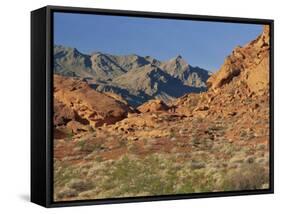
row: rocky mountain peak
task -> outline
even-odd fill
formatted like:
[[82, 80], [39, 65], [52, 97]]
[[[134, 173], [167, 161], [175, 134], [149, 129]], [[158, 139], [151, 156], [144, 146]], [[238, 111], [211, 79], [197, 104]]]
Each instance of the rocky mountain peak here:
[[182, 66], [187, 66], [188, 64], [184, 58], [180, 55], [177, 55], [169, 60], [168, 61], [168, 62], [177, 66], [181, 65]]
[[171, 59], [174, 60], [179, 61], [183, 59], [183, 57], [179, 54], [177, 55], [173, 58]]

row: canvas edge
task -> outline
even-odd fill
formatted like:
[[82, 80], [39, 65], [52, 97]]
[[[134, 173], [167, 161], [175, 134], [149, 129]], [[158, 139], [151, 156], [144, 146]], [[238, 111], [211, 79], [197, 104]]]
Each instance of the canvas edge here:
[[46, 122], [46, 95], [45, 91], [46, 85], [45, 69], [46, 63], [46, 25], [45, 27], [46, 19], [46, 8], [41, 8], [31, 12], [31, 76], [30, 74], [31, 82], [31, 140], [30, 157], [31, 161], [30, 166], [31, 167], [30, 201], [43, 206], [47, 206], [46, 202], [47, 194], [46, 189], [47, 191], [46, 176], [47, 168], [45, 158], [48, 156], [45, 147], [47, 145], [46, 138], [47, 140], [46, 129], [47, 129]]

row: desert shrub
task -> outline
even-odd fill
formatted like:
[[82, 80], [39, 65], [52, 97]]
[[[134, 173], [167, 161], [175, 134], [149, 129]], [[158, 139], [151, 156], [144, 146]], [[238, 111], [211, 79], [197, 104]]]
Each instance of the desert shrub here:
[[[64, 165], [58, 162], [55, 167], [55, 191], [57, 194], [56, 198], [79, 197], [81, 192], [87, 192], [88, 198], [122, 197], [129, 196], [156, 195], [183, 194], [197, 192], [207, 192], [221, 190], [227, 190], [244, 189], [259, 187], [267, 183], [267, 179], [262, 176], [251, 175], [257, 170], [261, 175], [265, 175], [265, 172], [261, 173], [256, 169], [250, 168], [251, 172], [249, 176], [244, 168], [239, 171], [234, 171], [227, 173], [223, 176], [222, 171], [217, 169], [213, 170], [209, 170], [207, 163], [202, 162], [201, 157], [197, 162], [193, 161], [191, 166], [189, 161], [179, 163], [176, 155], [164, 154], [153, 154], [140, 159], [135, 156], [125, 156], [121, 159], [109, 162], [103, 161], [96, 161], [91, 165], [96, 167], [100, 170], [94, 170], [94, 173], [89, 174], [85, 177], [81, 176], [85, 166], [77, 167]], [[255, 163], [250, 164], [254, 167]]]
[[[108, 178], [103, 184], [104, 189], [116, 188], [115, 194], [120, 195], [128, 194], [128, 193], [137, 195], [142, 192], [148, 193], [152, 195], [159, 195], [168, 194], [173, 192], [173, 187], [176, 183], [176, 169], [173, 169], [168, 161], [162, 160], [158, 157], [152, 156], [143, 160], [135, 159], [131, 159], [127, 157], [123, 157], [113, 168], [109, 174]], [[164, 169], [161, 169], [161, 165], [165, 165]]]
[[67, 187], [70, 187], [68, 188], [73, 189], [79, 192], [87, 190], [93, 188], [93, 183], [90, 182], [84, 179], [72, 178], [74, 179], [72, 179], [67, 183]]
[[264, 144], [258, 144], [257, 146], [257, 150], [266, 150], [266, 145]]
[[221, 147], [220, 145], [219, 151], [225, 154], [226, 155], [233, 156], [235, 154], [236, 148], [233, 144], [229, 143], [227, 142], [229, 141], [223, 141], [223, 143]]
[[151, 155], [144, 159], [140, 159], [128, 157], [124, 157], [107, 169], [106, 174], [107, 178], [100, 182], [100, 188], [105, 192], [110, 191], [107, 196], [116, 197], [131, 195], [141, 195], [145, 193], [145, 195], [156, 195], [179, 194], [198, 192], [206, 192], [215, 190], [216, 186], [214, 177], [206, 172], [205, 164], [199, 163], [195, 170], [191, 169], [189, 164], [180, 163], [176, 163], [175, 159], [165, 155]]
[[119, 146], [122, 147], [126, 146], [127, 144], [127, 140], [122, 138], [118, 140]]
[[73, 189], [68, 188], [64, 188], [58, 192], [55, 196], [55, 198], [59, 199], [60, 200], [66, 198], [77, 197], [78, 195], [77, 191]]
[[98, 151], [102, 149], [102, 141], [100, 139], [96, 138], [94, 138], [93, 141], [86, 141], [82, 140], [77, 142], [77, 146], [81, 148], [79, 149], [84, 152], [87, 152]]
[[103, 161], [103, 158], [100, 156], [96, 156], [95, 159], [95, 161], [99, 162]]
[[62, 163], [56, 162], [54, 168], [55, 168], [54, 173], [54, 186], [63, 186], [69, 181], [73, 178], [77, 177], [80, 174], [77, 174], [75, 170], [72, 167]]
[[225, 131], [227, 127], [225, 126], [227, 125], [221, 125], [215, 124], [208, 127], [208, 132], [211, 133], [215, 134], [217, 136], [223, 136], [225, 135]]
[[198, 169], [205, 168], [206, 166], [207, 165], [203, 162], [193, 161], [191, 161], [190, 165], [191, 169], [195, 170]]
[[192, 145], [196, 145], [195, 146], [200, 144], [201, 142], [200, 138], [196, 136], [192, 136], [191, 140], [190, 141]]
[[176, 135], [176, 131], [173, 129], [171, 129], [170, 132], [170, 138], [174, 138], [178, 135]]
[[221, 125], [214, 124], [214, 125], [209, 126], [208, 129], [210, 132], [217, 131], [221, 131], [225, 129], [225, 127]]
[[177, 191], [177, 195], [178, 194], [194, 193], [195, 192], [194, 187], [192, 183], [193, 182], [188, 180], [184, 182], [185, 183], [181, 185]]
[[54, 187], [55, 199], [62, 200], [60, 199], [71, 197], [75, 197], [79, 194], [78, 193], [76, 190], [69, 188], [65, 186], [70, 180], [75, 178], [79, 178], [80, 174], [76, 169], [70, 166], [57, 161], [56, 163], [55, 161], [54, 172]]
[[226, 174], [224, 182], [224, 189], [228, 191], [235, 190], [247, 190], [260, 189], [264, 186], [263, 185], [268, 183], [269, 181], [269, 173], [267, 169], [255, 163], [246, 163], [242, 165], [237, 169], [231, 171]]
[[254, 130], [241, 130], [240, 133], [240, 139], [243, 140], [250, 140], [254, 138], [255, 136], [254, 132], [252, 131]]
[[89, 126], [89, 132], [93, 133], [92, 134], [92, 137], [96, 137], [96, 130], [91, 126]]
[[216, 185], [215, 183], [216, 181], [213, 175], [211, 173], [211, 175], [207, 173], [203, 170], [204, 171], [192, 171], [192, 173], [187, 173], [182, 183], [179, 188], [175, 193], [179, 193], [180, 194], [185, 193], [204, 192], [211, 192], [215, 190], [216, 189]]
[[133, 143], [130, 143], [127, 148], [128, 148], [129, 152], [133, 154], [138, 154], [139, 153], [139, 149], [137, 144]]
[[87, 142], [83, 140], [79, 141], [78, 141], [76, 145], [81, 148], [84, 148], [86, 146]]
[[73, 134], [71, 130], [67, 130], [66, 133], [66, 142], [70, 141], [70, 139], [71, 141], [74, 135], [74, 132]]
[[189, 142], [190, 142], [191, 145], [196, 148], [201, 150], [202, 151], [210, 151], [212, 148], [214, 144], [213, 140], [209, 139], [205, 137], [199, 136], [201, 137], [197, 136], [192, 136]]

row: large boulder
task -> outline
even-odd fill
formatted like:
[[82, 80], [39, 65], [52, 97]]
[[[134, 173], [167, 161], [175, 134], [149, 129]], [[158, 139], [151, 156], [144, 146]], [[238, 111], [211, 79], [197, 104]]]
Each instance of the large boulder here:
[[143, 113], [148, 112], [152, 112], [165, 111], [169, 110], [169, 108], [162, 100], [158, 100], [158, 99], [156, 100], [151, 100], [145, 103], [137, 108], [139, 111]]
[[81, 79], [60, 76], [58, 75], [54, 75], [54, 119], [55, 125], [64, 125], [72, 120], [76, 121], [84, 125], [89, 125], [93, 127], [97, 127], [106, 124], [112, 124], [123, 119], [127, 116], [128, 112], [132, 112], [132, 109], [125, 103], [115, 99], [111, 96], [98, 92], [91, 88], [87, 83], [80, 80]]

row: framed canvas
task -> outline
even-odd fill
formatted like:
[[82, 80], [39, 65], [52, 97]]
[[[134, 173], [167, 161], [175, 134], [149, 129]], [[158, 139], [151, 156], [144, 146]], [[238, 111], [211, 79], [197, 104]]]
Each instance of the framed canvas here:
[[273, 20], [177, 14], [48, 6], [31, 12], [31, 201], [40, 205], [48, 207], [148, 201], [273, 193], [273, 31]]

